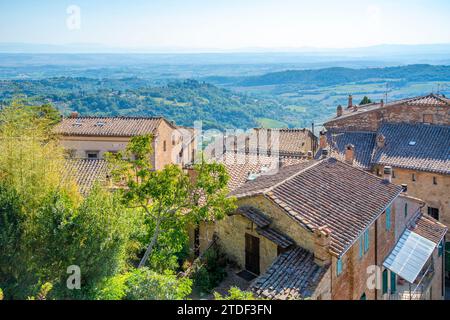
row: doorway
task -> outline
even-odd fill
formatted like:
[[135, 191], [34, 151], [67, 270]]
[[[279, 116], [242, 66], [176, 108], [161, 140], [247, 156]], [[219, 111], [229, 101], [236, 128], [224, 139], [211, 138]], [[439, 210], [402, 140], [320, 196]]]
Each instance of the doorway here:
[[260, 251], [259, 238], [256, 237], [246, 233], [245, 236], [245, 269], [257, 275], [261, 274], [260, 273]]

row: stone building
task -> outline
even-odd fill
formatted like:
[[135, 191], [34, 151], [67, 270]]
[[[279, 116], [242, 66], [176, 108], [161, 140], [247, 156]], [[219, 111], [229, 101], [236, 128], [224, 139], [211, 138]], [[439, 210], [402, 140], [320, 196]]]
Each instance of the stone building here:
[[[392, 102], [388, 104], [378, 103], [362, 106], [350, 106], [344, 110], [338, 106], [336, 117], [323, 124], [328, 131], [321, 133], [318, 157], [322, 149], [328, 149], [331, 155], [365, 170], [381, 175], [385, 166], [391, 166], [393, 170], [393, 182], [400, 185], [406, 184], [410, 195], [425, 200], [425, 212], [450, 227], [450, 159], [449, 155], [450, 145], [450, 99], [434, 94], [430, 95]], [[450, 268], [450, 259], [447, 264]]]
[[255, 128], [245, 133], [235, 133], [224, 136], [216, 140], [205, 148], [205, 154], [211, 158], [216, 158], [226, 153], [238, 153], [262, 156], [277, 157], [281, 159], [290, 159], [303, 158], [307, 156], [309, 152], [314, 152], [317, 148], [317, 137], [309, 130], [304, 128], [300, 129], [296, 128], [290, 129], [275, 129]]
[[[257, 277], [249, 287], [258, 296], [271, 299], [397, 299], [411, 297], [429, 298], [432, 291], [435, 298], [442, 298], [442, 282], [436, 274], [443, 270], [437, 267], [442, 263], [442, 256], [431, 257], [438, 249], [447, 228], [430, 217], [423, 223], [434, 227], [426, 228], [432, 235], [434, 242], [415, 232], [418, 224], [410, 221], [422, 221], [421, 211], [422, 202], [407, 195], [402, 188], [389, 182], [390, 177], [383, 179], [333, 158], [315, 160], [279, 168], [276, 172], [265, 172], [235, 189], [230, 195], [238, 197], [239, 209], [224, 220], [217, 222], [215, 228], [219, 244], [226, 254], [247, 272]], [[399, 240], [412, 234], [415, 239], [426, 242], [428, 251], [420, 259], [408, 280], [414, 290], [405, 295], [405, 288], [396, 285], [403, 282], [401, 269], [394, 269], [398, 265], [387, 263], [393, 261], [402, 265], [409, 263], [405, 256], [392, 256], [393, 252], [408, 252], [410, 256], [416, 254], [413, 247], [399, 247], [397, 251], [392, 249], [401, 245]], [[368, 272], [371, 266], [376, 266], [373, 271], [374, 275]], [[417, 283], [427, 284], [418, 289]], [[370, 286], [372, 276], [376, 281]]]
[[377, 131], [383, 122], [400, 123], [404, 122], [411, 123], [424, 123], [440, 125], [449, 125], [450, 107], [450, 99], [444, 97], [436, 94], [429, 95], [394, 101], [386, 104], [382, 101], [379, 103], [374, 103], [363, 105], [353, 105], [351, 95], [349, 99], [348, 107], [337, 106], [336, 116], [323, 124], [328, 130], [351, 131], [366, 131], [373, 132]]
[[153, 146], [154, 153], [152, 157], [153, 167], [157, 170], [161, 169], [168, 164], [173, 163], [184, 165], [192, 162], [196, 153], [195, 137], [193, 129], [177, 126], [161, 117], [81, 117], [74, 113], [69, 118], [65, 118], [54, 128], [54, 133], [58, 135], [63, 146], [70, 154], [72, 158], [79, 159], [103, 159], [106, 152], [116, 152], [125, 149], [127, 144], [133, 136], [148, 134], [154, 135]]

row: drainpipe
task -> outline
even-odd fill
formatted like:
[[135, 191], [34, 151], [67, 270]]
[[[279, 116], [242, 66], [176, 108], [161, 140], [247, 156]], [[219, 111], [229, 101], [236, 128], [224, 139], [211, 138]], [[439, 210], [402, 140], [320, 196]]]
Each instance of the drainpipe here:
[[[377, 267], [378, 268], [378, 231], [378, 218], [375, 222], [375, 245], [374, 243], [375, 249], [375, 264]], [[378, 300], [378, 290], [376, 285], [375, 294], [375, 300]], [[378, 285], [378, 278], [379, 274], [377, 273], [376, 272], [377, 278], [376, 280], [377, 282]]]

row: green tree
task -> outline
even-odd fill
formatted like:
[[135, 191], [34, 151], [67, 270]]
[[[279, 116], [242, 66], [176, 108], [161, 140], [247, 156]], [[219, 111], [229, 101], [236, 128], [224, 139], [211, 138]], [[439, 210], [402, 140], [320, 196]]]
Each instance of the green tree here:
[[222, 295], [219, 293], [215, 292], [214, 295], [215, 300], [256, 300], [252, 293], [247, 291], [243, 291], [236, 287], [231, 287], [229, 290], [228, 295]]
[[[36, 116], [33, 110], [14, 104], [0, 111], [0, 200], [0, 280], [6, 299], [24, 298], [39, 295], [43, 283], [51, 283], [53, 288], [48, 294], [53, 298], [91, 298], [93, 289], [106, 277], [110, 277], [127, 268], [128, 248], [133, 247], [131, 243], [133, 233], [137, 234], [142, 218], [123, 206], [120, 194], [114, 195], [97, 185], [84, 200], [80, 195], [73, 180], [63, 174], [65, 165], [64, 152], [57, 142], [49, 134], [48, 126], [49, 122], [44, 118]], [[72, 265], [78, 265], [81, 269], [82, 290], [70, 290], [66, 289], [67, 268]]]
[[116, 154], [107, 156], [111, 164], [113, 175], [116, 181], [127, 185], [122, 191], [124, 201], [129, 207], [144, 210], [151, 234], [145, 252], [138, 266], [143, 268], [150, 256], [158, 256], [159, 250], [154, 251], [155, 247], [165, 247], [160, 243], [176, 245], [180, 250], [186, 237], [186, 229], [189, 222], [209, 221], [222, 218], [228, 212], [234, 209], [234, 199], [226, 197], [228, 193], [227, 186], [228, 176], [224, 166], [216, 163], [208, 164], [203, 161], [199, 164], [194, 165], [191, 177], [176, 165], [167, 165], [164, 169], [157, 171], [151, 170], [152, 136], [139, 136], [132, 138], [126, 150]]
[[364, 105], [372, 103], [371, 99], [366, 96], [364, 96], [360, 103], [360, 105]]
[[191, 292], [192, 280], [185, 277], [177, 277], [173, 272], [166, 272], [159, 274], [145, 267], [139, 269], [135, 269], [127, 273], [110, 278], [106, 280], [103, 286], [98, 292], [97, 299], [102, 300], [177, 300], [186, 299]]

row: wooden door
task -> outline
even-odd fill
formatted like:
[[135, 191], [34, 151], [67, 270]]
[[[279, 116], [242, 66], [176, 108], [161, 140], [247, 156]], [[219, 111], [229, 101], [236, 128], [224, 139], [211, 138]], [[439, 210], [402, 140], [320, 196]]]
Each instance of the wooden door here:
[[261, 274], [260, 273], [260, 257], [259, 238], [253, 236], [249, 234], [245, 234], [245, 269], [257, 275]]

